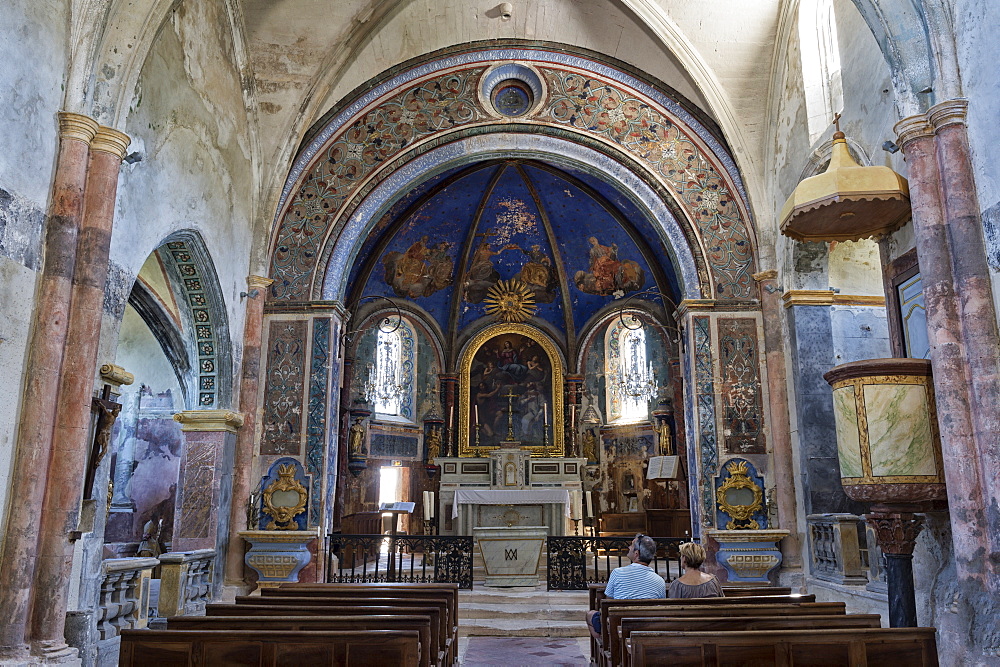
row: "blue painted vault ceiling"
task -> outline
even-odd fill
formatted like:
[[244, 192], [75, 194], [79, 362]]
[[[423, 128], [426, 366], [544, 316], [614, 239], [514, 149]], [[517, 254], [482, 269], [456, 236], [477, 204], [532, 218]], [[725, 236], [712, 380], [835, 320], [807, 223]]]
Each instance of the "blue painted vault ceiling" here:
[[537, 309], [535, 316], [573, 339], [593, 316], [617, 299], [652, 287], [677, 297], [677, 280], [664, 243], [647, 216], [628, 197], [595, 175], [531, 160], [484, 161], [437, 174], [400, 198], [371, 230], [352, 266], [348, 284], [353, 286], [348, 303], [365, 294], [412, 301], [436, 320], [443, 331], [456, 334], [486, 315], [484, 300], [488, 289], [501, 280], [519, 279], [534, 293]]

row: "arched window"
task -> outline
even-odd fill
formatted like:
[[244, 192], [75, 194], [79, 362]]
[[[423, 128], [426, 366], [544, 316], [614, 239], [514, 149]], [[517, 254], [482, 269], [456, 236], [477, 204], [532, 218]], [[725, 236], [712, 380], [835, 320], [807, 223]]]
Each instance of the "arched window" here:
[[642, 321], [634, 315], [626, 315], [615, 320], [606, 337], [606, 364], [608, 421], [621, 424], [638, 422], [648, 419], [649, 400], [657, 392], [652, 366], [648, 361], [645, 327]]
[[801, 52], [802, 69], [810, 143], [814, 143], [832, 123], [834, 114], [843, 110], [843, 97], [840, 56], [835, 14], [832, 0], [802, 0], [799, 11], [799, 44]]
[[396, 326], [396, 321], [386, 321], [376, 329], [377, 335], [374, 367], [369, 374], [368, 392], [377, 417], [395, 417], [413, 421], [415, 353], [414, 332], [408, 322], [404, 319]]

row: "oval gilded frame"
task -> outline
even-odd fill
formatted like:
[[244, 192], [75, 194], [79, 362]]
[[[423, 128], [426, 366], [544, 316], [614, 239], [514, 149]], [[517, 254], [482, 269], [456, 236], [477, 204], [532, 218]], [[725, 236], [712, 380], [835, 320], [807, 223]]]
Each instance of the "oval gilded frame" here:
[[474, 358], [484, 344], [496, 336], [508, 334], [520, 334], [536, 342], [548, 355], [551, 363], [552, 411], [552, 439], [547, 448], [540, 446], [521, 446], [531, 452], [532, 457], [565, 457], [563, 361], [558, 349], [551, 339], [540, 330], [529, 325], [517, 323], [504, 323], [489, 326], [474, 336], [465, 347], [459, 365], [459, 399], [458, 440], [460, 457], [473, 457], [498, 449], [492, 446], [477, 449], [474, 442], [470, 442], [471, 422], [471, 369]]

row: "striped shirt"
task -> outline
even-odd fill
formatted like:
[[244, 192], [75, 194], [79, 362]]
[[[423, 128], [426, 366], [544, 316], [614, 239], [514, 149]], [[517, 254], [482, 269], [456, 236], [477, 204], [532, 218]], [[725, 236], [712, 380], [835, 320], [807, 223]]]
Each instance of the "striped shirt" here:
[[605, 596], [614, 599], [649, 599], [666, 597], [666, 587], [664, 579], [648, 566], [638, 563], [633, 563], [627, 566], [614, 569], [610, 575], [605, 590]]

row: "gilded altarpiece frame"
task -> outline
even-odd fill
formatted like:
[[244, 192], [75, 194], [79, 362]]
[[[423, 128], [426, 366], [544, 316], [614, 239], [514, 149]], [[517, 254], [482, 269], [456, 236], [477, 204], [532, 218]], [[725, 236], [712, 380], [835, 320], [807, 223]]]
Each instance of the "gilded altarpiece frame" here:
[[[458, 432], [459, 456], [470, 457], [497, 449], [508, 437], [507, 410], [509, 404], [515, 406], [513, 435], [532, 456], [564, 456], [564, 416], [563, 361], [555, 344], [540, 330], [525, 324], [510, 323], [492, 325], [474, 336], [464, 350], [459, 366], [460, 379]], [[540, 428], [546, 418], [548, 422], [547, 447]], [[477, 416], [480, 424], [478, 448], [476, 428]], [[488, 420], [489, 435], [485, 432]], [[531, 434], [524, 438], [526, 430]]]

